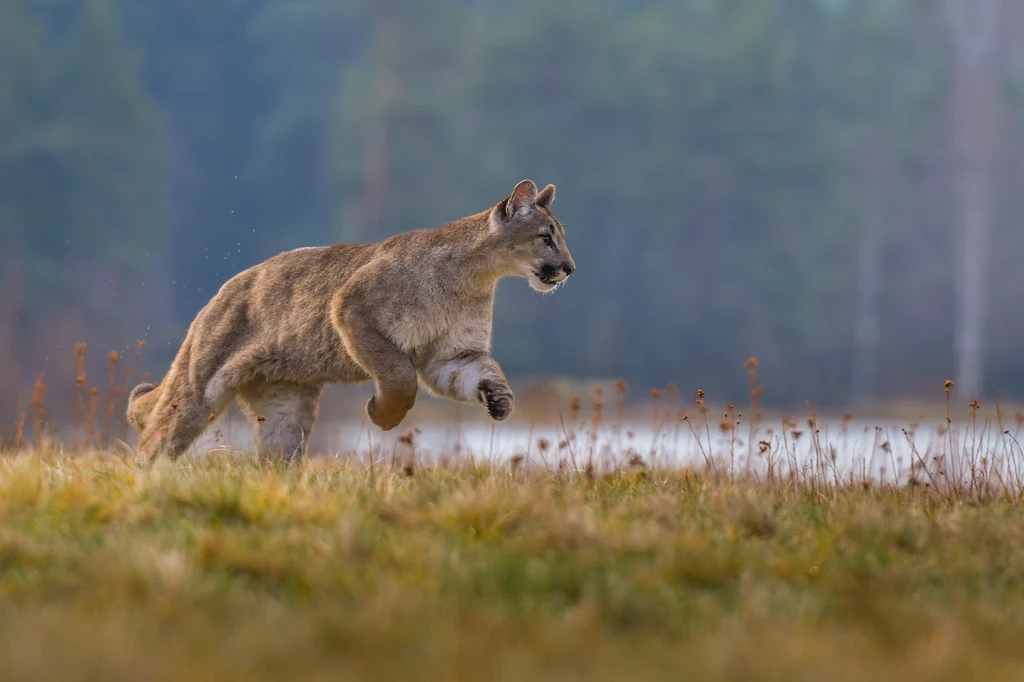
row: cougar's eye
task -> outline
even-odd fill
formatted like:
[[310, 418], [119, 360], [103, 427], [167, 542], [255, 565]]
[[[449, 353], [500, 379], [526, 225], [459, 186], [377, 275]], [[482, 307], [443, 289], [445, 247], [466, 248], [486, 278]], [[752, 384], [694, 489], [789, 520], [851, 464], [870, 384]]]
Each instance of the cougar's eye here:
[[542, 234], [541, 237], [543, 241], [546, 245], [550, 247], [553, 246], [553, 241], [551, 235], [547, 234]]

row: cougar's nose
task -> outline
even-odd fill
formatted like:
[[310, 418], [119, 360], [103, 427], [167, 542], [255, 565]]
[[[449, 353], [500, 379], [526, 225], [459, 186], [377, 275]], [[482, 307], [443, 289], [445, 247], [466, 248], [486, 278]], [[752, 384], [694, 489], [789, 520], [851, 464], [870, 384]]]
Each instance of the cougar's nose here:
[[573, 273], [575, 269], [575, 265], [567, 262], [562, 265], [562, 269], [567, 277]]

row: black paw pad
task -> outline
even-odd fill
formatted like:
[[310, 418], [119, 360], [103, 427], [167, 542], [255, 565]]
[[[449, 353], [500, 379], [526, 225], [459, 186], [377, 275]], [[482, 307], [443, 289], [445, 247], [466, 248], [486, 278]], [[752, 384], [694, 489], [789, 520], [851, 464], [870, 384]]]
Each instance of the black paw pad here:
[[505, 420], [512, 412], [514, 407], [514, 396], [508, 386], [491, 381], [482, 381], [479, 387], [480, 400], [487, 408], [489, 415], [497, 421]]

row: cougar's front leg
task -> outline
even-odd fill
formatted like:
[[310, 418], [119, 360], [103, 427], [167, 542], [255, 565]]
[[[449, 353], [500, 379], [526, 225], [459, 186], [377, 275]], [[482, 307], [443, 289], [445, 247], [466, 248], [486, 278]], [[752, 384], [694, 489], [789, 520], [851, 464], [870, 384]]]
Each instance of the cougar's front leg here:
[[336, 310], [333, 316], [333, 321], [342, 338], [348, 353], [375, 381], [375, 395], [367, 402], [367, 412], [371, 421], [385, 431], [393, 429], [401, 423], [415, 402], [418, 388], [417, 374], [411, 361], [400, 348], [378, 331], [368, 316], [361, 315], [359, 310]]
[[512, 413], [514, 405], [514, 396], [502, 371], [496, 361], [484, 351], [466, 351], [451, 357], [436, 359], [430, 362], [421, 374], [423, 381], [435, 394], [459, 401], [470, 401], [477, 400], [485, 405], [491, 417], [497, 420], [504, 420]]

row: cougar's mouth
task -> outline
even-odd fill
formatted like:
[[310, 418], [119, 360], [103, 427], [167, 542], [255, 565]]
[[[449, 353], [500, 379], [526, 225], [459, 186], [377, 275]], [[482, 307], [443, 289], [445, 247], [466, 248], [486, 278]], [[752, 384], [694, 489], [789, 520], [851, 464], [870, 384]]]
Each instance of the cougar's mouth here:
[[561, 277], [557, 274], [553, 275], [549, 275], [532, 269], [532, 275], [530, 282], [532, 288], [540, 292], [547, 293], [555, 290], [561, 283], [565, 281], [566, 277]]

